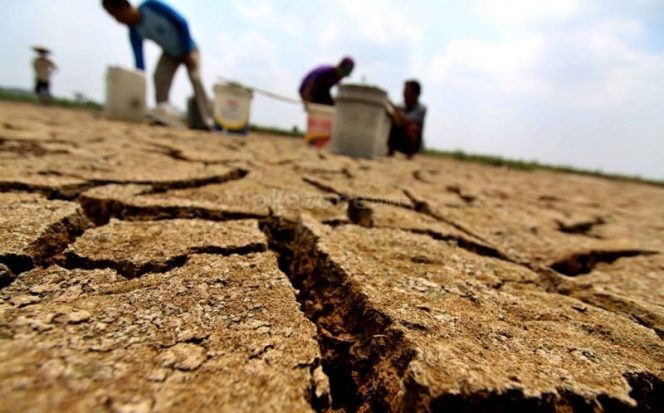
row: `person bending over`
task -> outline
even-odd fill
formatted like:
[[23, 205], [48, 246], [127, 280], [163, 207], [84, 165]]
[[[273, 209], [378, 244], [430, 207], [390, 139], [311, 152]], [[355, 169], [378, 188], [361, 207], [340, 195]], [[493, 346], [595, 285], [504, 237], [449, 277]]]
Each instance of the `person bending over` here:
[[334, 101], [331, 95], [331, 88], [338, 84], [344, 77], [348, 77], [352, 72], [354, 67], [354, 61], [349, 57], [345, 57], [337, 66], [325, 65], [320, 66], [308, 73], [301, 83], [299, 91], [301, 99], [306, 103], [312, 103], [326, 105], [334, 105]]
[[157, 113], [169, 117], [174, 116], [174, 111], [169, 103], [169, 96], [172, 83], [175, 74], [180, 65], [184, 65], [187, 69], [194, 91], [197, 105], [208, 129], [213, 129], [213, 122], [209, 102], [201, 76], [201, 54], [195, 42], [192, 38], [187, 21], [176, 11], [165, 3], [155, 0], [144, 1], [138, 8], [134, 6], [126, 0], [103, 0], [102, 4], [106, 11], [110, 14], [120, 23], [129, 27], [129, 35], [135, 58], [135, 64], [137, 69], [144, 71], [145, 67], [143, 44], [144, 39], [149, 39], [155, 42], [163, 51], [156, 68], [154, 75], [157, 109]]

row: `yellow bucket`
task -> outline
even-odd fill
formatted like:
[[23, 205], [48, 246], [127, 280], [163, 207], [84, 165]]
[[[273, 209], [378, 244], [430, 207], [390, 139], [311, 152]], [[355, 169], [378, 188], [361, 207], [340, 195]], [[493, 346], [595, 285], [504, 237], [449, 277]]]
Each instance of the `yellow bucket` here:
[[253, 91], [238, 84], [232, 83], [222, 83], [214, 85], [214, 115], [216, 123], [222, 128], [227, 131], [234, 132], [244, 132], [248, 131], [251, 108], [251, 104], [253, 97]]

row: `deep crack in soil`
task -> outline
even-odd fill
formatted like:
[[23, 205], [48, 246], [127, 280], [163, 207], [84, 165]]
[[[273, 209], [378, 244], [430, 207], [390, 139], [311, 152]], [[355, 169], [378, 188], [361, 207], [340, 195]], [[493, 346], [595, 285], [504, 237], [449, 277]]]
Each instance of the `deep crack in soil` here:
[[550, 265], [552, 269], [562, 274], [572, 277], [592, 272], [596, 265], [600, 263], [612, 263], [621, 258], [642, 256], [647, 255], [656, 255], [658, 252], [645, 250], [631, 249], [623, 250], [595, 250], [573, 253], [557, 261]]
[[0, 192], [10, 192], [14, 191], [32, 193], [38, 193], [44, 195], [47, 199], [57, 200], [76, 201], [85, 192], [94, 188], [112, 184], [123, 185], [149, 185], [152, 189], [145, 194], [162, 193], [170, 190], [185, 189], [193, 189], [212, 184], [219, 184], [242, 179], [248, 175], [249, 171], [239, 168], [234, 168], [229, 172], [222, 175], [216, 175], [207, 177], [190, 179], [165, 181], [143, 180], [92, 179], [73, 175], [58, 175], [78, 179], [85, 182], [54, 187], [47, 185], [37, 185], [20, 182], [0, 182]]
[[505, 261], [516, 264], [521, 265], [521, 264], [513, 260], [497, 249], [493, 247], [476, 242], [460, 236], [445, 235], [435, 231], [429, 230], [412, 229], [408, 231], [418, 234], [426, 235], [436, 240], [449, 242], [453, 242], [459, 247], [476, 254], [482, 256], [499, 259]]
[[396, 406], [391, 405], [399, 389], [398, 382], [414, 353], [413, 349], [405, 345], [401, 333], [390, 329], [390, 321], [386, 316], [370, 308], [357, 287], [348, 280], [345, 273], [330, 259], [316, 250], [315, 236], [299, 225], [275, 218], [263, 221], [261, 227], [268, 236], [270, 248], [279, 253], [279, 266], [299, 292], [298, 299], [305, 314], [318, 328], [318, 340], [323, 358], [323, 367], [330, 380], [333, 411], [356, 411], [360, 410], [393, 411]]
[[124, 184], [128, 183], [145, 184], [151, 185], [153, 190], [148, 193], [160, 193], [170, 190], [199, 188], [200, 187], [212, 184], [219, 184], [242, 179], [248, 175], [250, 172], [244, 169], [236, 168], [227, 173], [204, 178], [185, 180], [178, 180], [163, 182], [106, 182], [103, 184]]
[[406, 197], [412, 202], [413, 206], [411, 209], [416, 212], [420, 213], [436, 220], [451, 226], [464, 233], [484, 242], [488, 242], [483, 237], [466, 228], [462, 225], [452, 220], [435, 213], [428, 202], [419, 199], [409, 191], [404, 189], [403, 192]]
[[[637, 403], [637, 407], [632, 407], [612, 398], [600, 395], [597, 400], [587, 400], [583, 396], [564, 390], [558, 390], [559, 395], [544, 393], [538, 396], [528, 396], [519, 390], [510, 390], [500, 394], [492, 392], [468, 394], [447, 394], [436, 398], [427, 406], [420, 406], [427, 411], [438, 412], [463, 413], [481, 413], [485, 412], [500, 413], [529, 413], [533, 412], [550, 413], [575, 412], [584, 413], [619, 413], [636, 412], [651, 413], [658, 412], [664, 401], [664, 382], [649, 373], [635, 373], [623, 375], [631, 388], [630, 395]], [[413, 411], [420, 410], [413, 407]]]
[[88, 182], [77, 184], [69, 184], [58, 187], [54, 187], [47, 185], [36, 185], [19, 182], [0, 182], [0, 192], [14, 192], [35, 193], [40, 194], [50, 200], [74, 201], [84, 192], [93, 188], [98, 185]]
[[86, 215], [98, 225], [102, 225], [108, 223], [111, 218], [134, 221], [154, 221], [176, 219], [199, 219], [211, 221], [224, 221], [265, 218], [265, 216], [256, 214], [214, 210], [206, 208], [193, 206], [139, 206], [127, 204], [119, 200], [90, 198], [84, 195], [78, 200]]
[[23, 254], [13, 254], [0, 255], [0, 263], [6, 267], [0, 279], [0, 288], [6, 287], [19, 275], [36, 267], [40, 267], [44, 268], [54, 264], [61, 264], [64, 260], [64, 252], [66, 248], [88, 229], [93, 226], [80, 211], [65, 217], [61, 220], [53, 223], [36, 239], [29, 245]]
[[588, 399], [581, 395], [562, 389], [554, 393], [544, 393], [537, 396], [527, 395], [517, 389], [499, 393], [489, 391], [457, 394], [449, 393], [435, 396], [404, 375], [417, 350], [393, 325], [389, 317], [373, 308], [359, 288], [331, 258], [317, 248], [318, 237], [302, 224], [273, 217], [262, 221], [261, 228], [268, 237], [270, 249], [278, 254], [280, 268], [299, 292], [297, 298], [305, 315], [317, 326], [317, 338], [323, 358], [322, 365], [330, 380], [332, 402], [330, 407], [318, 406], [317, 411], [393, 411], [408, 412], [415, 411], [476, 412], [544, 412], [549, 413], [572, 412], [656, 412], [664, 403], [662, 398], [664, 382], [649, 373], [624, 374], [631, 388], [630, 396], [638, 402], [635, 407], [607, 396], [599, 396], [597, 400]]
[[596, 219], [577, 222], [567, 223], [560, 221], [556, 221], [559, 231], [564, 233], [575, 234], [580, 234], [587, 235], [593, 228], [597, 226], [606, 224], [606, 221], [601, 217], [594, 218]]
[[335, 196], [341, 201], [370, 204], [379, 204], [405, 208], [411, 210], [413, 209], [409, 199], [393, 199], [359, 195], [353, 195], [339, 191], [331, 186], [310, 177], [303, 177], [302, 180], [306, 183], [317, 189]]
[[133, 279], [149, 273], [165, 273], [184, 266], [192, 255], [199, 255], [203, 254], [227, 256], [234, 255], [248, 255], [254, 253], [263, 252], [266, 250], [265, 245], [256, 243], [239, 247], [230, 247], [226, 248], [217, 246], [210, 246], [192, 247], [184, 254], [175, 256], [162, 261], [152, 261], [139, 264], [124, 260], [100, 259], [92, 259], [81, 256], [72, 251], [68, 251], [63, 266], [68, 269], [84, 269], [88, 270], [101, 269], [113, 269], [126, 278]]

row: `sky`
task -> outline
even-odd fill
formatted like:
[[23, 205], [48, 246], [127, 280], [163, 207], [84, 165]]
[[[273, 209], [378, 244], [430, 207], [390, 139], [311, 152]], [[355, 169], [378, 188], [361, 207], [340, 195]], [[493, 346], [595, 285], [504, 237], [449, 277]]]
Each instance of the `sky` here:
[[[348, 82], [371, 84], [385, 89], [394, 102], [402, 101], [403, 80], [417, 78], [423, 85], [422, 100], [428, 109], [424, 135], [428, 147], [491, 155], [664, 179], [664, 0], [409, 0], [335, 0], [169, 0], [188, 20], [203, 57], [203, 77], [210, 90], [219, 76], [295, 98], [300, 81], [307, 71], [320, 64], [336, 64], [345, 54], [355, 57], [356, 68]], [[31, 44], [43, 44], [52, 48], [59, 71], [53, 79], [53, 93], [66, 97], [78, 92], [103, 103], [106, 68], [110, 65], [133, 67], [133, 59], [126, 29], [105, 13], [98, 0], [0, 0], [0, 85], [32, 88]], [[303, 130], [306, 119], [302, 107], [256, 96], [252, 108], [252, 123]], [[171, 102], [182, 109], [192, 90], [184, 70], [179, 71], [171, 95]], [[145, 45], [149, 73], [153, 71], [160, 52], [155, 45]]]

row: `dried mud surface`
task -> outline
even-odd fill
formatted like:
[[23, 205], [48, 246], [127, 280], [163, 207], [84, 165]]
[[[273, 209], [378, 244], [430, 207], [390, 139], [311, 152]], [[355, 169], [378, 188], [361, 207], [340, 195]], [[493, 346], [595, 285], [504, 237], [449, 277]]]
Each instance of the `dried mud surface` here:
[[542, 171], [525, 172], [433, 158], [356, 160], [309, 148], [299, 140], [259, 135], [237, 138], [112, 122], [86, 112], [0, 103], [0, 412], [87, 412], [244, 411], [655, 412], [664, 410], [664, 188]]

